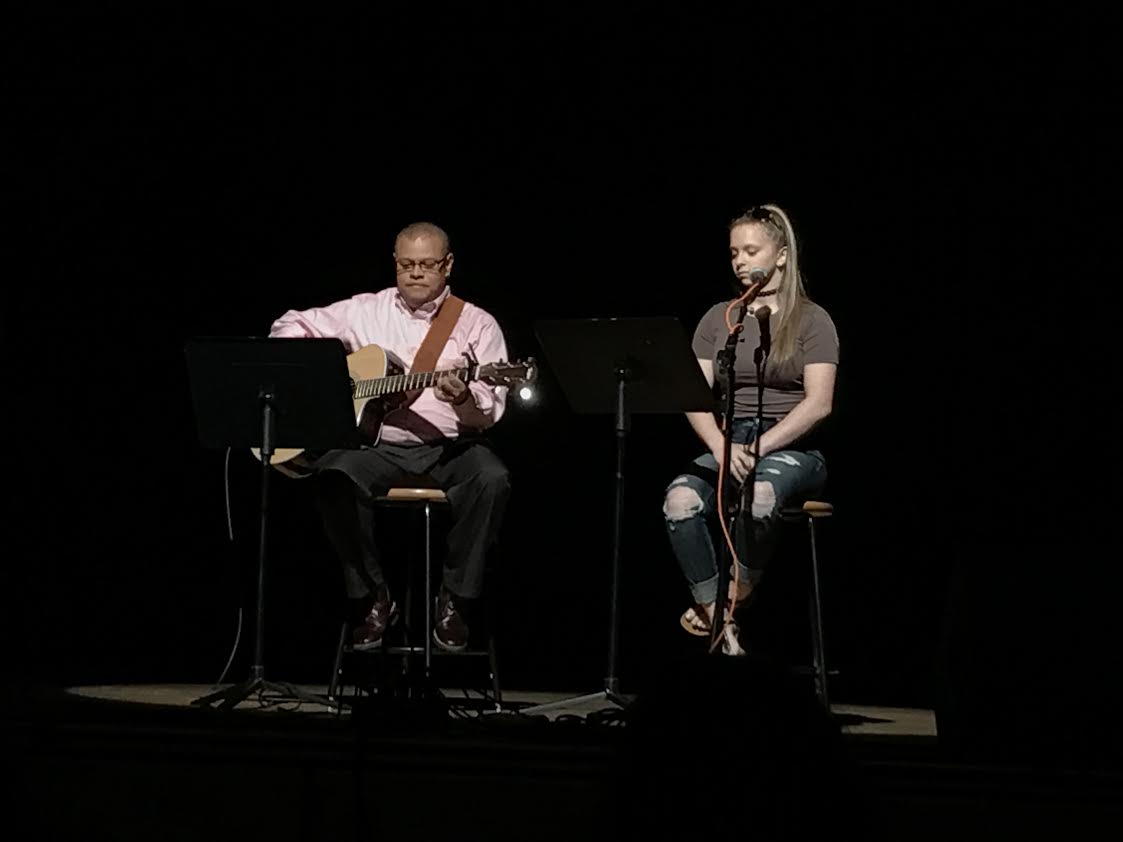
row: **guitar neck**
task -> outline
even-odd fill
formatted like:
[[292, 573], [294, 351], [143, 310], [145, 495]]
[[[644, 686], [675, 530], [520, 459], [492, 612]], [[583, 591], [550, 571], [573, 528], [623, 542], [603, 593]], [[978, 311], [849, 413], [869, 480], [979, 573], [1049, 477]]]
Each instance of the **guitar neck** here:
[[473, 368], [464, 367], [424, 372], [418, 372], [356, 381], [353, 395], [355, 399], [389, 395], [427, 388], [435, 385], [437, 379], [444, 375], [453, 375], [467, 384], [474, 379]]

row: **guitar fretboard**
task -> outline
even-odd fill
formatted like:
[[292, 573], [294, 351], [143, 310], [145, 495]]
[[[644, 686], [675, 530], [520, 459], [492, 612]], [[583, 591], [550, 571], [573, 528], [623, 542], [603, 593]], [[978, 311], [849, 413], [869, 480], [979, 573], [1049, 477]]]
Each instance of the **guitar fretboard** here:
[[427, 388], [434, 385], [440, 376], [450, 374], [465, 382], [470, 382], [470, 368], [456, 368], [436, 371], [420, 372], [356, 381], [354, 388], [354, 398], [367, 398], [411, 391], [417, 389]]

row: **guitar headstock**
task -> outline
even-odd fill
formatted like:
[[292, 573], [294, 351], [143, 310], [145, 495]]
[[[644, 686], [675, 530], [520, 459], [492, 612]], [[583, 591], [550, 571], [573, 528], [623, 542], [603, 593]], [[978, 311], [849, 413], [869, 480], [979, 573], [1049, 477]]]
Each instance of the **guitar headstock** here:
[[525, 361], [517, 361], [511, 362], [501, 361], [493, 363], [481, 364], [478, 369], [477, 378], [494, 386], [519, 386], [535, 382], [539, 368], [532, 356]]

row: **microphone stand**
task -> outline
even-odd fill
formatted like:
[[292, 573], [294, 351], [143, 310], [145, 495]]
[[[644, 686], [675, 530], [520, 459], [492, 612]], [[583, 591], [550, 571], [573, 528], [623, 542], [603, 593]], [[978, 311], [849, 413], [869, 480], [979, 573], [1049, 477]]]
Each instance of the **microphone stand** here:
[[[723, 499], [719, 501], [721, 517], [725, 517], [728, 534], [735, 535], [735, 525], [742, 524], [745, 531], [744, 546], [747, 554], [751, 554], [755, 540], [755, 530], [751, 522], [755, 485], [755, 475], [760, 459], [760, 439], [763, 432], [763, 403], [764, 385], [763, 374], [771, 344], [770, 323], [771, 309], [765, 306], [755, 313], [760, 329], [760, 340], [754, 354], [757, 382], [757, 404], [753, 467], [746, 476], [740, 496], [732, 494], [728, 485], [723, 488]], [[754, 292], [743, 301], [736, 326], [727, 340], [725, 348], [718, 355], [719, 369], [726, 378], [725, 414], [727, 429], [724, 444], [722, 472], [726, 478], [730, 476], [734, 403], [734, 385], [733, 376], [736, 354], [736, 348], [750, 301], [757, 297]], [[711, 624], [711, 653], [716, 651], [718, 641], [723, 633], [725, 623], [724, 606], [728, 598], [729, 574], [732, 558], [728, 542], [723, 542], [723, 551], [718, 573], [718, 598], [715, 602], [714, 618]], [[745, 526], [742, 515], [747, 508], [751, 521]], [[720, 626], [717, 620], [719, 603], [723, 609]]]
[[749, 523], [745, 526], [746, 542], [746, 552], [751, 554], [755, 540], [755, 527], [752, 521], [752, 510], [755, 488], [755, 476], [760, 460], [760, 442], [763, 432], [763, 416], [764, 370], [770, 351], [771, 340], [770, 329], [771, 308], [763, 306], [754, 313], [760, 329], [760, 341], [754, 352], [754, 363], [756, 371], [757, 387], [756, 434], [754, 442], [753, 467], [746, 478], [743, 490], [742, 513], [747, 506], [749, 514]]
[[[730, 469], [733, 433], [736, 349], [752, 295], [748, 295], [741, 305], [737, 322], [727, 339], [723, 350], [718, 352], [717, 358], [719, 373], [725, 386], [724, 414], [726, 429], [724, 438], [722, 464], [719, 469], [726, 480], [723, 487], [722, 499], [718, 501], [718, 516], [725, 520], [725, 531], [731, 535], [739, 513], [739, 497], [730, 491]], [[714, 653], [724, 630], [726, 596], [729, 585], [729, 568], [732, 562], [732, 558], [728, 541], [723, 541], [721, 561], [718, 566], [718, 588], [711, 625], [710, 652]]]

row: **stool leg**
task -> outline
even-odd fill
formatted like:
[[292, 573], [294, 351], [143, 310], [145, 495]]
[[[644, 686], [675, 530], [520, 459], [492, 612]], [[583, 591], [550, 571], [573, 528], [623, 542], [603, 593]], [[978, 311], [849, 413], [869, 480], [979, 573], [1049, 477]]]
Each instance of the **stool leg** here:
[[492, 682], [492, 687], [495, 699], [495, 708], [496, 712], [502, 712], [502, 704], [501, 687], [499, 677], [494, 635], [489, 630], [488, 641], [488, 651], [490, 670]]
[[825, 652], [822, 620], [820, 586], [815, 525], [815, 517], [808, 516], [807, 520], [809, 529], [811, 554], [811, 571], [812, 575], [810, 601], [810, 614], [812, 637], [813, 668], [815, 673], [816, 693], [821, 703], [829, 713], [830, 708], [827, 683], [828, 675], [825, 659]]
[[[405, 605], [404, 616], [405, 622], [404, 637], [405, 649], [402, 658], [402, 674], [407, 675], [411, 672], [412, 653], [416, 638], [416, 634], [413, 621], [414, 607], [414, 597], [415, 555], [414, 546], [411, 541], [406, 551], [405, 590]], [[412, 510], [407, 513], [412, 523], [414, 514]]]
[[425, 645], [425, 680], [427, 685], [431, 675], [433, 620], [434, 596], [432, 592], [431, 551], [431, 503], [427, 500], [424, 507], [425, 531], [425, 627], [424, 635]]
[[327, 693], [327, 697], [333, 704], [340, 705], [336, 695], [341, 679], [343, 653], [345, 645], [348, 629], [348, 624], [346, 620], [341, 624], [341, 630], [333, 665], [333, 669]]

